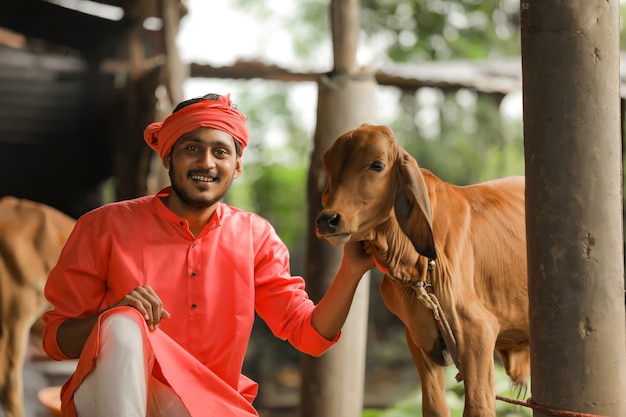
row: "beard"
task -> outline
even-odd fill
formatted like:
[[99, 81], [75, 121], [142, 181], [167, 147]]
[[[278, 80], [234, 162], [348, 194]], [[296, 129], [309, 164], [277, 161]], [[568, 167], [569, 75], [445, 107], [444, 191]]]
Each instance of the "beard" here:
[[[169, 174], [172, 190], [178, 197], [182, 204], [183, 204], [188, 208], [192, 210], [203, 210], [212, 206], [219, 202], [225, 197], [233, 182], [235, 172], [233, 171], [232, 175], [227, 180], [226, 186], [221, 189], [221, 191], [216, 194], [211, 198], [194, 197], [176, 179], [179, 174], [172, 160], [170, 164]], [[216, 176], [216, 183], [221, 183], [224, 179], [220, 176]], [[189, 172], [188, 176], [192, 174]]]

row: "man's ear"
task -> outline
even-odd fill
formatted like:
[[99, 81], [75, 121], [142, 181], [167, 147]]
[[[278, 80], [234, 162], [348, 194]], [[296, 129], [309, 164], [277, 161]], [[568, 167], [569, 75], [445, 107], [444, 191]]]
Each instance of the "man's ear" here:
[[233, 179], [237, 178], [241, 173], [243, 170], [243, 166], [241, 161], [241, 157], [237, 157], [236, 160], [236, 164], [233, 176]]
[[172, 152], [171, 152], [167, 155], [166, 155], [162, 162], [165, 169], [168, 170], [170, 169], [171, 165], [171, 156]]

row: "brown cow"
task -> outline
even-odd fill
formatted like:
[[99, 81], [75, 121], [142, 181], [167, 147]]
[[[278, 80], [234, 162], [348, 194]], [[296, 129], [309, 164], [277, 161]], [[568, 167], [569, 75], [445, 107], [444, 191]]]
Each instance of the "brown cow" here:
[[12, 197], [0, 198], [0, 402], [7, 417], [24, 417], [23, 388], [23, 368], [28, 344], [29, 330], [48, 306], [43, 294], [43, 288], [49, 272], [55, 264], [62, 249], [75, 223], [73, 219], [46, 205]]
[[[444, 367], [455, 360], [465, 384], [465, 402], [464, 417], [495, 417], [494, 350], [499, 353], [508, 374], [516, 384], [525, 384], [530, 374], [529, 335], [525, 227], [524, 177], [511, 177], [468, 186], [457, 186], [446, 183], [418, 164], [395, 139], [392, 130], [385, 126], [364, 125], [340, 136], [324, 155], [323, 162], [329, 178], [323, 197], [324, 210], [316, 218], [316, 235], [336, 245], [351, 241], [363, 241], [385, 275], [380, 288], [385, 305], [405, 323], [408, 344], [421, 379], [424, 416], [450, 416], [445, 397]], [[434, 317], [439, 311], [447, 318], [453, 339], [446, 347], [445, 332]]]

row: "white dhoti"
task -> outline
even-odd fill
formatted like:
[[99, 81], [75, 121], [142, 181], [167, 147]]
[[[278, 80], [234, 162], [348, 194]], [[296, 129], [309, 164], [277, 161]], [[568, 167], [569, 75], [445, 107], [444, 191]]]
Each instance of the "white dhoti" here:
[[78, 417], [189, 417], [189, 413], [179, 398], [171, 388], [151, 375], [155, 361], [152, 349], [144, 347], [143, 323], [138, 322], [138, 315], [128, 311], [123, 311], [108, 316], [101, 322], [99, 352], [93, 369], [73, 394]]

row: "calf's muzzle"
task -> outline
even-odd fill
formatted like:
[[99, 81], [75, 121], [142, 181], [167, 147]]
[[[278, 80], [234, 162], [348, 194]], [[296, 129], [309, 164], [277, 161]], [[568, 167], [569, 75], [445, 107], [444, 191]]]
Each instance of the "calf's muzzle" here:
[[317, 235], [325, 235], [332, 234], [336, 233], [338, 225], [341, 219], [340, 214], [336, 213], [328, 213], [322, 212], [317, 216], [316, 223]]

